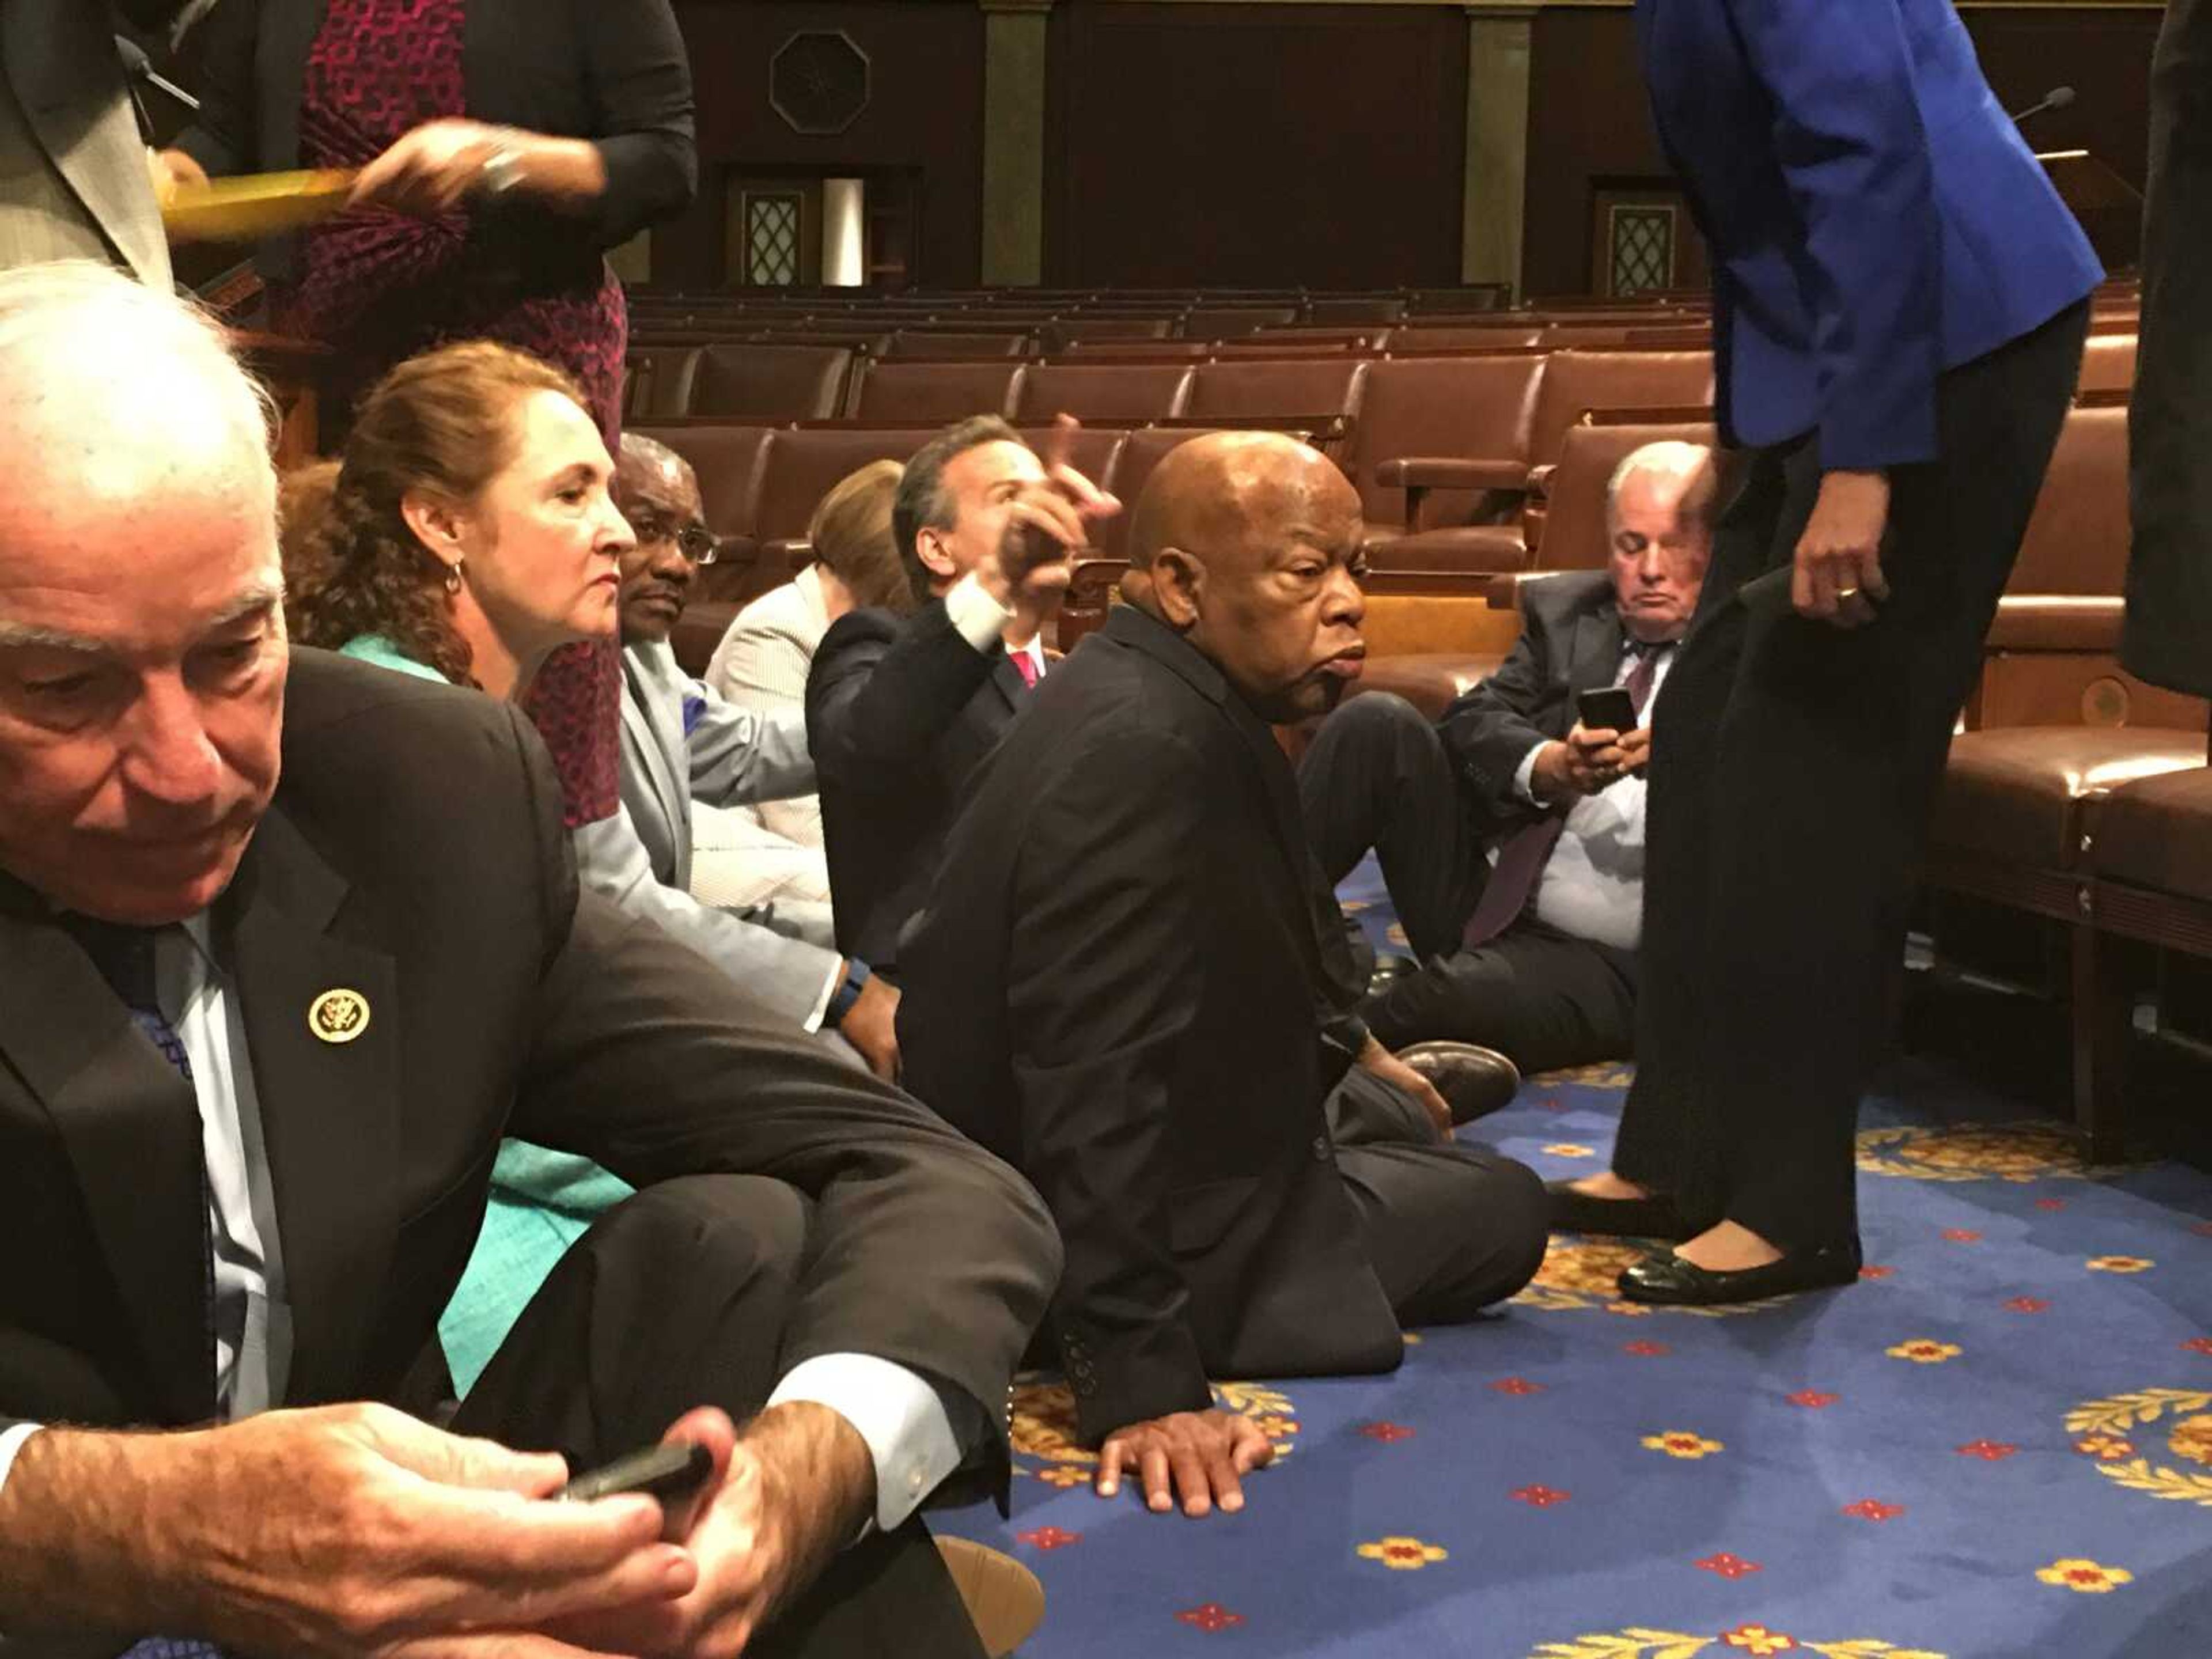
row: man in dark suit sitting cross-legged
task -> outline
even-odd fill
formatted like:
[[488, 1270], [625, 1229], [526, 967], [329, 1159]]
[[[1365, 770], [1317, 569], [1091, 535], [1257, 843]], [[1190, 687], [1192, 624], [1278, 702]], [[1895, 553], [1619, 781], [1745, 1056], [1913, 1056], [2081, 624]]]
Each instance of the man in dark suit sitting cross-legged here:
[[1307, 845], [1292, 774], [1267, 725], [1322, 712], [1358, 673], [1363, 656], [1358, 495], [1328, 459], [1279, 434], [1209, 434], [1176, 448], [1153, 474], [1133, 516], [1129, 599], [1046, 681], [974, 780], [933, 887], [904, 940], [899, 1033], [908, 1080], [923, 1099], [1027, 1174], [1054, 1213], [1067, 1256], [1051, 1316], [1085, 1441], [1103, 1443], [1098, 1491], [1109, 1497], [1129, 1470], [1154, 1510], [1239, 1508], [1241, 1476], [1268, 1458], [1249, 1421], [1212, 1407], [1208, 1377], [1388, 1371], [1402, 1358], [1401, 1322], [1462, 1321], [1523, 1287], [1544, 1255], [1545, 1200], [1529, 1170], [1486, 1149], [1454, 1144], [1439, 1091], [1376, 1043], [1351, 1010], [1343, 932]]

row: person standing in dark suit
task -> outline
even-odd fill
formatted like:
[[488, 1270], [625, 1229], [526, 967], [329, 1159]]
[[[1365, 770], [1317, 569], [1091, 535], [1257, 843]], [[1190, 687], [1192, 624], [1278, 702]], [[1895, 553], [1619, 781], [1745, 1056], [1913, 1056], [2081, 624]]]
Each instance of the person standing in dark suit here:
[[[1436, 726], [1401, 698], [1370, 694], [1349, 700], [1322, 725], [1300, 767], [1301, 799], [1323, 873], [1334, 884], [1372, 847], [1419, 970], [1396, 976], [1362, 1009], [1376, 1038], [1393, 1048], [1447, 1039], [1498, 1049], [1523, 1071], [1549, 1070], [1626, 1056], [1632, 1040], [1644, 868], [1647, 713], [1695, 610], [1709, 561], [1717, 485], [1709, 449], [1673, 442], [1644, 447], [1626, 458], [1607, 486], [1610, 568], [1544, 576], [1521, 586], [1522, 638], [1498, 672], [1455, 702]], [[1627, 690], [1638, 717], [1628, 730], [1587, 729], [1577, 714], [1579, 695], [1608, 686]]]
[[1067, 1253], [1052, 1319], [1085, 1442], [1101, 1444], [1100, 1495], [1133, 1474], [1154, 1510], [1241, 1507], [1241, 1479], [1269, 1454], [1248, 1419], [1213, 1408], [1207, 1377], [1389, 1371], [1401, 1361], [1401, 1322], [1462, 1321], [1524, 1286], [1544, 1255], [1543, 1194], [1529, 1170], [1487, 1150], [1454, 1144], [1439, 1092], [1376, 1043], [1341, 1000], [1342, 933], [1309, 849], [1291, 770], [1267, 725], [1324, 712], [1360, 670], [1359, 500], [1332, 462], [1282, 434], [1238, 432], [1194, 438], [1161, 462], [1132, 524], [1133, 597], [1046, 683], [978, 775], [906, 949], [900, 1035], [908, 1080], [922, 1099], [1030, 1176], [1053, 1211]]
[[807, 737], [818, 775], [837, 950], [887, 977], [896, 978], [901, 930], [920, 906], [974, 769], [1003, 734], [1049, 666], [1040, 632], [1059, 605], [1071, 574], [1064, 556], [1042, 560], [1018, 583], [1006, 579], [998, 555], [1010, 524], [1035, 523], [1063, 556], [1085, 545], [1086, 522], [1118, 510], [1118, 504], [1072, 472], [1060, 454], [1042, 461], [1003, 419], [980, 416], [948, 428], [908, 461], [894, 504], [894, 534], [920, 609], [904, 618], [876, 608], [850, 611], [828, 629], [810, 667], [806, 695]]
[[[287, 651], [264, 404], [204, 318], [116, 273], [82, 262], [0, 276], [0, 418], [12, 451], [45, 458], [0, 516], [0, 1632], [33, 1651], [160, 1654], [380, 1652], [412, 1643], [468, 1652], [974, 1656], [977, 1638], [913, 1509], [957, 1468], [1004, 1478], [1007, 1379], [1058, 1271], [1055, 1242], [1033, 1193], [914, 1102], [802, 1039], [737, 1017], [714, 969], [652, 926], [580, 888], [544, 746], [503, 701], [313, 651]], [[444, 1431], [417, 1418], [441, 1399], [427, 1350], [483, 1220], [494, 1148], [509, 1133], [595, 1159], [637, 1188], [563, 1257]], [[712, 1473], [686, 1513], [637, 1496], [586, 1504], [547, 1502], [569, 1473], [664, 1437], [706, 1448]]]
[[1951, 0], [1639, 0], [1636, 17], [1657, 128], [1712, 254], [1718, 416], [1725, 441], [1750, 449], [1745, 483], [1722, 514], [1701, 608], [1656, 709], [1636, 1074], [1609, 1172], [1574, 1183], [1554, 1212], [1563, 1227], [1682, 1238], [1624, 1271], [1621, 1293], [1642, 1303], [1717, 1304], [1853, 1281], [1859, 1266], [1852, 1136], [1861, 1091], [1880, 1051], [1902, 956], [1913, 866], [1951, 736], [2075, 385], [2097, 264], [2081, 230], [1984, 82]]
[[2212, 154], [2208, 154], [2208, 124], [2212, 122], [2212, 6], [2204, 0], [2168, 0], [2152, 67], [2150, 155], [2143, 225], [2142, 307], [2137, 365], [2130, 420], [2133, 540], [2121, 653], [2124, 666], [2148, 681], [2194, 696], [2212, 696], [2212, 471], [2204, 465], [2212, 430], [2212, 265], [2204, 256], [2212, 232]]

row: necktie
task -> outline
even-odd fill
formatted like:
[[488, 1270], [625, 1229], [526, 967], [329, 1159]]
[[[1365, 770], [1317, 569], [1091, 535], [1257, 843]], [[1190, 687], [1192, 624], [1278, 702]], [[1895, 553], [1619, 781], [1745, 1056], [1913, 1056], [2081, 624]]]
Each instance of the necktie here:
[[[1515, 831], [1501, 847], [1499, 855], [1463, 933], [1462, 948], [1477, 949], [1503, 933], [1518, 919], [1538, 889], [1543, 870], [1564, 829], [1565, 811], [1554, 811]], [[1672, 647], [1662, 643], [1648, 645], [1632, 641], [1625, 647], [1632, 662], [1622, 684], [1631, 696], [1638, 726], [1644, 724], [1662, 659]]]
[[1024, 649], [1008, 654], [1028, 689], [1034, 690], [1039, 678], [1036, 663], [1030, 651]]
[[[178, 1033], [161, 1009], [156, 994], [155, 943], [160, 930], [131, 927], [82, 918], [70, 918], [69, 927], [151, 1044], [190, 1084], [192, 1075], [189, 1056]], [[201, 1255], [204, 1266], [203, 1312], [210, 1370], [214, 1364], [214, 1294], [212, 1238], [208, 1186], [203, 1161], [200, 1182]], [[149, 1637], [131, 1646], [121, 1659], [224, 1659], [220, 1648], [196, 1638]]]
[[[68, 919], [69, 927], [154, 1048], [176, 1069], [188, 1085], [193, 1080], [191, 1062], [182, 1041], [160, 1006], [156, 992], [155, 945], [161, 930], [128, 927], [77, 916]], [[211, 1376], [215, 1366], [215, 1295], [210, 1192], [204, 1158], [199, 1164], [199, 1209], [204, 1281], [203, 1324], [207, 1343], [206, 1358]]]

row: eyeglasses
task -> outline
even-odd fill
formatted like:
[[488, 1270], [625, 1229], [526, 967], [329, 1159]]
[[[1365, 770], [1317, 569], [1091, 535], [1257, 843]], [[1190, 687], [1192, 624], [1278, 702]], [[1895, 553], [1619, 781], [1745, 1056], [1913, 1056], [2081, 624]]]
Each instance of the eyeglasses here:
[[679, 526], [671, 521], [641, 514], [631, 517], [632, 528], [641, 544], [672, 543], [690, 562], [702, 567], [715, 563], [720, 548], [720, 539], [703, 526], [696, 522]]

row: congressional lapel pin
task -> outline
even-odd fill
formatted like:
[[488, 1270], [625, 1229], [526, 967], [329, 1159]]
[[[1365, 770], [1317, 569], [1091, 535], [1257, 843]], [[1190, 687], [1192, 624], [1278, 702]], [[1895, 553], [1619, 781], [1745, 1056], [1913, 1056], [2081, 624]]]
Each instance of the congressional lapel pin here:
[[366, 999], [356, 990], [341, 988], [327, 990], [316, 998], [308, 1011], [307, 1024], [312, 1034], [325, 1043], [341, 1044], [350, 1042], [367, 1030], [371, 1020], [371, 1008]]

